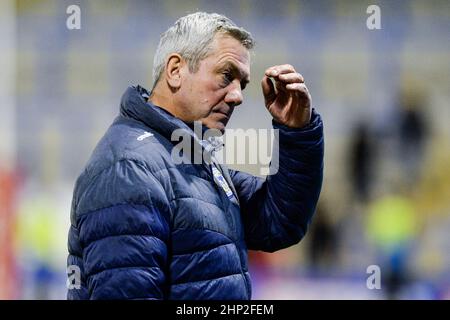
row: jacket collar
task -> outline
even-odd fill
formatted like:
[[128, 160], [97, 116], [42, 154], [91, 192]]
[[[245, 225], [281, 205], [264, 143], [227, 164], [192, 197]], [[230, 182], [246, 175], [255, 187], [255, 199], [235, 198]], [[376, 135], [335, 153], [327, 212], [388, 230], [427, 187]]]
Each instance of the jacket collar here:
[[120, 107], [120, 112], [122, 116], [135, 119], [144, 123], [149, 127], [153, 129], [165, 137], [169, 140], [171, 139], [172, 132], [177, 129], [185, 129], [187, 132], [192, 131], [187, 124], [180, 120], [164, 109], [151, 103], [151, 102], [147, 100], [149, 96], [149, 92], [143, 87], [138, 85], [139, 86], [134, 86], [128, 87], [122, 97]]
[[[177, 118], [164, 109], [151, 103], [148, 99], [150, 95], [146, 89], [139, 85], [128, 87], [122, 97], [120, 107], [120, 114], [125, 117], [134, 119], [142, 122], [165, 137], [166, 139], [171, 140], [172, 134], [174, 130], [181, 129], [185, 135], [187, 135], [209, 152], [213, 153], [222, 147], [221, 140], [213, 137], [209, 140], [203, 140], [195, 134], [198, 130], [194, 130], [194, 125], [183, 122], [181, 119]], [[201, 126], [202, 136], [207, 128], [206, 126]]]

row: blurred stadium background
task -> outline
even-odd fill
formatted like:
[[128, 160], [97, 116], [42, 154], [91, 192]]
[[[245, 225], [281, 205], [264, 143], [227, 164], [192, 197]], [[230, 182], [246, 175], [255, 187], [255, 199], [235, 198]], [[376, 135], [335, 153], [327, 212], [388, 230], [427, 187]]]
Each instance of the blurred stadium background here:
[[[230, 124], [231, 128], [270, 128], [270, 119], [263, 105], [259, 81], [266, 67], [282, 63], [292, 63], [305, 77], [316, 107], [324, 118], [326, 141], [325, 180], [317, 214], [305, 239], [298, 245], [274, 254], [251, 253], [255, 299], [448, 299], [450, 295], [450, 75], [450, 2], [446, 0], [376, 1], [205, 1], [156, 1], [2, 0], [0, 4], [0, 213], [0, 299], [65, 299], [67, 238], [72, 187], [95, 144], [117, 113], [120, 98], [127, 86], [137, 84], [150, 88], [153, 55], [161, 33], [179, 17], [198, 10], [223, 13], [253, 33], [257, 43], [252, 63], [252, 81], [246, 91], [244, 104], [236, 110]], [[67, 7], [73, 3], [81, 7], [81, 30], [66, 29]], [[366, 28], [367, 7], [376, 3], [381, 9], [381, 31]], [[371, 265], [380, 266], [382, 281], [380, 290], [366, 288], [367, 268]]]

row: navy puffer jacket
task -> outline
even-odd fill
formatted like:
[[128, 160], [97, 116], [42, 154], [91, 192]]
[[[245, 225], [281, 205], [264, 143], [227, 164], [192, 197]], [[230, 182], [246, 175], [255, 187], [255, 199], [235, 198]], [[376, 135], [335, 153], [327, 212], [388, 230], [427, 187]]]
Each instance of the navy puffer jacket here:
[[272, 252], [298, 243], [304, 235], [315, 208], [321, 188], [323, 172], [323, 131], [321, 118], [314, 110], [311, 124], [305, 129], [291, 129], [276, 123], [274, 127], [279, 130], [279, 171], [263, 179], [218, 165], [220, 170], [238, 200], [234, 200], [215, 182], [211, 165], [205, 164], [174, 163], [171, 153], [177, 142], [170, 141], [173, 130], [181, 129], [197, 143], [198, 141], [190, 127], [164, 110], [147, 102], [148, 93], [140, 86], [128, 88], [122, 98], [120, 113], [96, 147], [86, 167], [76, 182], [71, 211], [71, 223], [68, 239], [68, 266], [81, 270], [80, 285], [70, 286], [67, 299], [251, 299], [251, 286], [247, 261], [247, 248]]

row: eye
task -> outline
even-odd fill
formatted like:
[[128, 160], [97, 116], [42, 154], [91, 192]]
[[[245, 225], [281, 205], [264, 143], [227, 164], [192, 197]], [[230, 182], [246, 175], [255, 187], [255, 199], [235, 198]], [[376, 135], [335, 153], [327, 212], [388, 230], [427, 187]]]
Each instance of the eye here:
[[223, 81], [225, 85], [227, 85], [232, 82], [234, 78], [231, 72], [229, 71], [225, 71], [221, 74], [223, 75]]

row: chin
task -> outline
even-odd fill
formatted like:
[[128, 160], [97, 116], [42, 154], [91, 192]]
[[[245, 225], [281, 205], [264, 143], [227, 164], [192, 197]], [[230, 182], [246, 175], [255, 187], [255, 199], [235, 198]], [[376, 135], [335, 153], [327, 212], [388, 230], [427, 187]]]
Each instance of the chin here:
[[223, 134], [225, 131], [226, 124], [225, 124], [221, 122], [214, 122], [210, 123], [204, 123], [204, 125], [208, 127], [210, 129], [214, 129], [218, 130]]
[[226, 126], [225, 124], [218, 122], [220, 123], [216, 123], [213, 128], [218, 130], [221, 131], [222, 135], [225, 132]]

